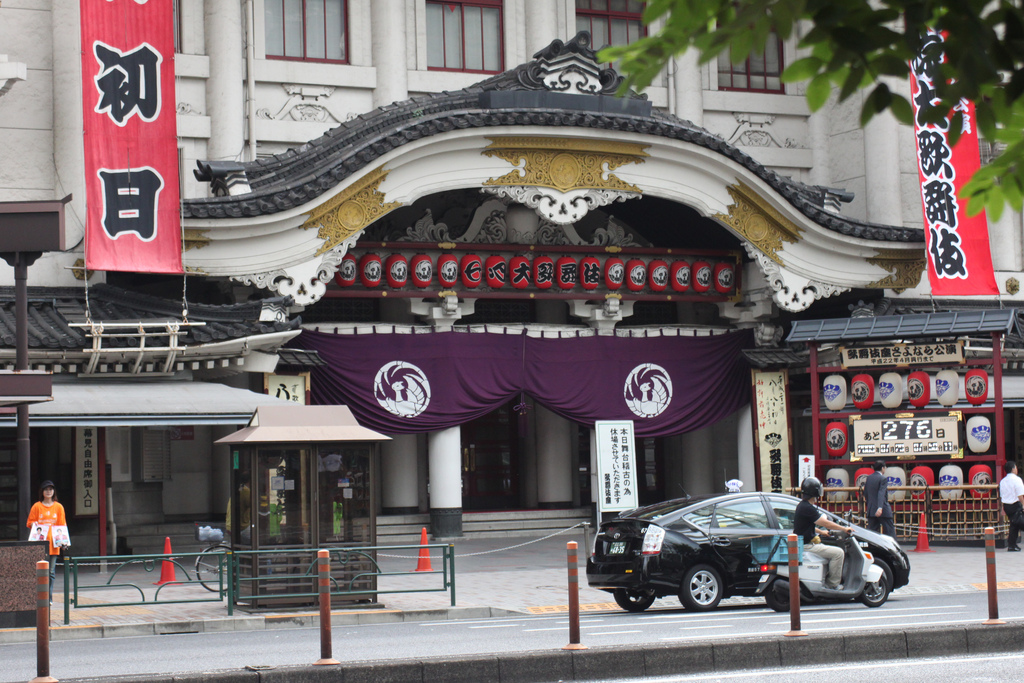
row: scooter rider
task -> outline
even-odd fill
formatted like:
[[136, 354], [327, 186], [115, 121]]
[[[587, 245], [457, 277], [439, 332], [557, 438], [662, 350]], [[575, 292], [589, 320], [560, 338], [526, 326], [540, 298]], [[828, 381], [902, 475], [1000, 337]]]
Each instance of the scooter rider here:
[[793, 532], [804, 538], [804, 549], [826, 559], [828, 563], [828, 570], [825, 582], [825, 587], [832, 590], [840, 590], [845, 554], [841, 547], [822, 544], [820, 534], [828, 535], [828, 529], [847, 532], [852, 535], [852, 527], [844, 527], [831, 521], [815, 504], [823, 493], [823, 486], [816, 477], [806, 477], [801, 484], [801, 501], [796, 508]]

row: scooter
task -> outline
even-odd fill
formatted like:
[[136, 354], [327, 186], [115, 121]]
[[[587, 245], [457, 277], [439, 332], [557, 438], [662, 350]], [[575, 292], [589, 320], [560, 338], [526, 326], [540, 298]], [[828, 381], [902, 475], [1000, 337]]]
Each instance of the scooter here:
[[[858, 600], [870, 608], [879, 607], [887, 601], [890, 591], [883, 569], [874, 563], [872, 555], [861, 548], [856, 539], [845, 533], [832, 531], [828, 538], [832, 539], [844, 550], [845, 556], [841, 589], [831, 589], [824, 586], [828, 563], [825, 559], [809, 551], [804, 551], [799, 570], [800, 594], [803, 601], [843, 601]], [[764, 574], [762, 580], [763, 585], [757, 593], [763, 594], [768, 606], [777, 612], [789, 611], [789, 593], [790, 587], [788, 562], [780, 562], [773, 573]]]

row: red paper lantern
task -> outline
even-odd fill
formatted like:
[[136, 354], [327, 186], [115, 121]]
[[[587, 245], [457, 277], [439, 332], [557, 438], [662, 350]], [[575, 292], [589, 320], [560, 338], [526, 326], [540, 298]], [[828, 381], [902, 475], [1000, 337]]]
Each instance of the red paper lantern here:
[[634, 292], [642, 290], [646, 284], [647, 276], [647, 269], [645, 263], [639, 259], [630, 259], [625, 265], [626, 275], [625, 282], [627, 289]]
[[692, 285], [694, 290], [702, 293], [710, 290], [713, 283], [713, 271], [712, 267], [709, 263], [702, 261], [696, 261], [692, 267]]
[[452, 254], [443, 254], [438, 258], [437, 265], [437, 274], [439, 283], [444, 287], [453, 287], [458, 280], [459, 272], [459, 265], [457, 257]]
[[670, 280], [673, 291], [684, 292], [689, 290], [691, 285], [691, 275], [690, 264], [685, 261], [676, 261], [672, 263], [670, 270]]
[[385, 262], [385, 277], [389, 286], [393, 288], [399, 288], [403, 287], [407, 284], [409, 275], [409, 265], [405, 256], [399, 253], [389, 256]]
[[356, 281], [358, 273], [358, 261], [352, 254], [348, 253], [343, 258], [338, 271], [335, 275], [335, 282], [341, 287], [351, 287]]
[[416, 254], [410, 261], [411, 280], [416, 287], [424, 288], [430, 285], [433, 278], [433, 263], [430, 257], [424, 254]]
[[461, 278], [463, 286], [469, 289], [476, 289], [483, 281], [483, 261], [480, 256], [473, 254], [467, 254], [462, 257], [460, 265], [461, 274]]
[[714, 287], [717, 292], [723, 293], [727, 293], [733, 290], [735, 286], [735, 277], [734, 266], [729, 263], [719, 263], [714, 266], [713, 273]]
[[549, 257], [545, 256], [541, 256], [533, 259], [533, 274], [535, 286], [539, 289], [546, 290], [551, 288], [555, 281], [555, 266], [554, 261]]
[[360, 259], [359, 266], [359, 275], [363, 287], [372, 288], [379, 286], [382, 280], [383, 265], [380, 257], [375, 254], [370, 253], [365, 255]]
[[842, 456], [846, 453], [848, 441], [848, 432], [847, 425], [843, 422], [834, 421], [827, 424], [825, 431], [825, 438], [826, 448], [829, 456], [833, 458], [837, 458]]
[[562, 256], [556, 261], [555, 268], [555, 272], [556, 282], [561, 290], [570, 290], [574, 288], [578, 280], [578, 272], [579, 266], [577, 262], [573, 257], [567, 256]]
[[665, 291], [669, 285], [669, 276], [670, 276], [668, 264], [664, 260], [657, 259], [651, 261], [648, 267], [648, 285], [652, 291], [657, 292]]
[[509, 263], [509, 279], [514, 289], [525, 289], [533, 282], [532, 271], [532, 265], [527, 257], [520, 255], [512, 258]]
[[868, 476], [869, 476], [875, 471], [870, 467], [863, 467], [856, 470], [854, 474], [854, 486], [858, 488], [863, 487]]
[[852, 378], [851, 383], [850, 393], [854, 406], [862, 411], [868, 409], [873, 405], [875, 388], [873, 376], [867, 374], [857, 374]]
[[625, 266], [623, 260], [617, 257], [607, 258], [604, 264], [604, 278], [606, 287], [610, 290], [619, 290], [625, 281]]
[[595, 257], [589, 256], [583, 258], [580, 262], [580, 283], [584, 290], [595, 290], [599, 285], [602, 278], [600, 261]]
[[968, 371], [965, 375], [964, 383], [965, 395], [968, 402], [973, 405], [981, 405], [987, 399], [989, 387], [988, 374], [983, 370], [977, 368]]
[[909, 374], [906, 383], [909, 403], [916, 407], [923, 407], [928, 404], [930, 397], [930, 380], [928, 374], [923, 371], [916, 371]]
[[[935, 486], [935, 477], [934, 470], [929, 466], [921, 465], [913, 468], [909, 475], [908, 486]], [[927, 491], [922, 490], [911, 494], [912, 499], [921, 500], [927, 496]]]
[[484, 277], [488, 286], [494, 289], [500, 289], [508, 282], [508, 263], [504, 257], [499, 255], [492, 255], [487, 257], [484, 263]]

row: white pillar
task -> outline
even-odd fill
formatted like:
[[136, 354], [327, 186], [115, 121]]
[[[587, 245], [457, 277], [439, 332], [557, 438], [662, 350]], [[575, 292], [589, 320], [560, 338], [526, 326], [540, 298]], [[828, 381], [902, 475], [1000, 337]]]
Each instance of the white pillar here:
[[408, 71], [406, 41], [406, 0], [375, 0], [371, 4], [372, 59], [376, 72], [377, 82], [373, 94], [373, 106], [378, 107], [408, 99]]
[[525, 0], [525, 30], [527, 58], [532, 58], [533, 54], [547, 46], [556, 38], [566, 39], [572, 35], [566, 37], [557, 35], [558, 19], [556, 2], [549, 0]]
[[809, 179], [812, 184], [830, 186], [832, 182], [830, 175], [830, 147], [829, 124], [826, 111], [835, 111], [827, 107], [811, 114], [808, 120], [808, 129], [811, 149], [813, 156], [813, 165], [809, 173]]
[[736, 443], [737, 447], [738, 477], [744, 484], [743, 491], [756, 491], [756, 476], [751, 412], [748, 406], [739, 410], [737, 414]]
[[211, 160], [241, 160], [245, 143], [245, 102], [243, 56], [243, 8], [237, 0], [205, 0], [205, 46], [209, 61], [210, 74], [206, 84], [206, 107], [211, 127], [206, 157]]
[[716, 451], [716, 445], [712, 436], [713, 426], [682, 435], [681, 441], [682, 449], [682, 467], [683, 479], [681, 483], [687, 494], [693, 495], [720, 491], [721, 486], [715, 487], [713, 480], [712, 463], [713, 455]]
[[381, 456], [382, 492], [382, 506], [385, 514], [416, 514], [418, 510], [418, 477], [416, 435], [392, 435], [392, 441], [383, 442]]
[[538, 504], [542, 508], [559, 508], [571, 506], [572, 499], [571, 434], [570, 430], [571, 422], [537, 404], [536, 409], [536, 438], [538, 458], [537, 475]]
[[699, 62], [699, 55], [697, 49], [690, 49], [675, 60], [673, 79], [674, 83], [675, 115], [681, 119], [688, 120], [698, 126], [703, 127], [704, 123], [702, 67]]
[[457, 426], [437, 432], [430, 433], [428, 439], [429, 460], [430, 512], [432, 533], [435, 538], [462, 536], [462, 483], [461, 460], [461, 428]]
[[87, 194], [85, 189], [83, 130], [84, 126], [82, 102], [80, 0], [54, 0], [51, 14], [53, 49], [52, 95], [53, 117], [53, 151], [56, 175], [55, 182], [55, 198], [61, 198], [72, 193], [73, 199], [66, 212], [66, 244], [75, 245], [85, 235], [82, 220], [86, 216]]
[[901, 182], [897, 151], [899, 147], [899, 124], [889, 110], [875, 115], [864, 129], [864, 144], [865, 174], [867, 221], [887, 225], [902, 225], [901, 192]]

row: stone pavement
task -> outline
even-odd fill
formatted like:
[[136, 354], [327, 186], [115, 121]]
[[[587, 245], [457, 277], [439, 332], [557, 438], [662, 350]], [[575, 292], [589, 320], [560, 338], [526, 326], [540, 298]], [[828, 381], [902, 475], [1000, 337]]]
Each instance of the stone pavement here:
[[[577, 541], [580, 549], [580, 604], [583, 611], [618, 610], [609, 594], [587, 587], [585, 577], [585, 545], [582, 530], [574, 529], [549, 538], [513, 537], [453, 540], [455, 555], [456, 607], [452, 608], [449, 592], [379, 593], [376, 606], [357, 608], [338, 606], [332, 611], [332, 624], [411, 620], [476, 618], [514, 613], [545, 613], [567, 611], [567, 541]], [[230, 618], [224, 602], [196, 602], [118, 606], [111, 604], [137, 600], [138, 590], [115, 588], [82, 591], [81, 608], [70, 607], [70, 625], [63, 625], [63, 581], [59, 570], [51, 616], [51, 639], [63, 639], [169, 633], [261, 629], [280, 626], [315, 626], [318, 612], [313, 608], [284, 611], [249, 612], [236, 609]], [[953, 547], [932, 545], [933, 552], [918, 553], [906, 546], [911, 563], [910, 585], [898, 590], [897, 595], [985, 590], [986, 570], [984, 547]], [[997, 550], [997, 578], [1000, 588], [1024, 588], [1024, 554]], [[442, 585], [440, 574], [413, 573], [379, 578], [380, 591], [437, 588]], [[413, 572], [419, 559], [416, 549], [380, 551], [380, 564], [383, 572]], [[208, 600], [212, 594], [197, 585], [161, 587], [159, 599]], [[146, 600], [152, 600], [161, 569], [148, 573], [136, 570], [130, 579], [142, 587]], [[0, 629], [0, 643], [34, 641], [35, 628], [23, 629]], [[110, 574], [91, 572], [80, 575], [80, 586], [104, 584], [110, 580]], [[653, 608], [680, 606], [674, 597], [658, 600]], [[440, 556], [434, 553], [430, 564], [437, 573], [441, 570]], [[736, 598], [740, 602], [760, 599]]]

